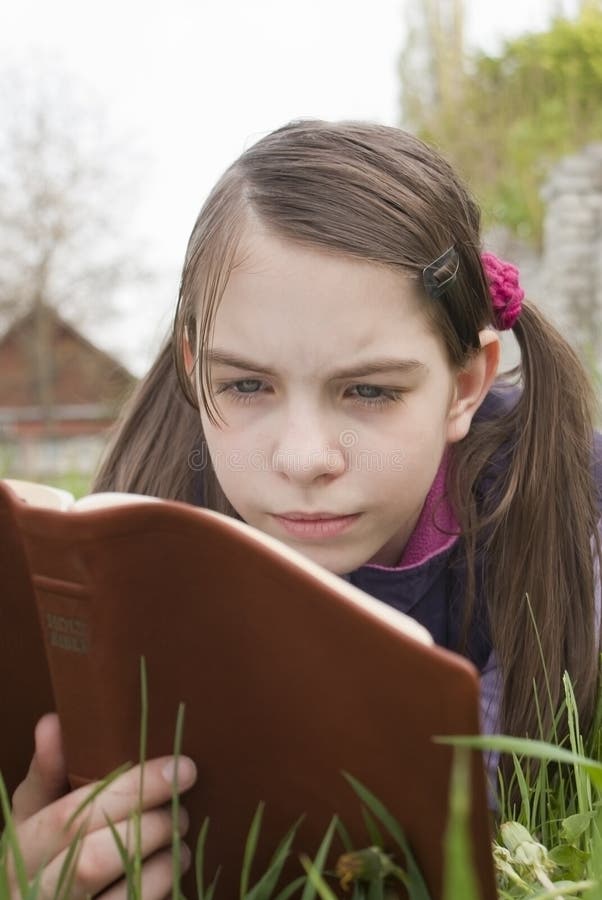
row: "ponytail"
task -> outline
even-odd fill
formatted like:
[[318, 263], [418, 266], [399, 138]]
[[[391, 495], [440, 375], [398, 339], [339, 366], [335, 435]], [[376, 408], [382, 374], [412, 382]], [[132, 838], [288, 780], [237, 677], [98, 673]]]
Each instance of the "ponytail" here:
[[[562, 698], [562, 680], [565, 669], [571, 677], [583, 732], [589, 730], [594, 712], [598, 679], [599, 628], [594, 599], [594, 557], [600, 558], [597, 497], [592, 468], [594, 396], [586, 374], [574, 351], [534, 306], [526, 302], [513, 330], [521, 350], [522, 394], [514, 407], [494, 421], [476, 421], [466, 439], [454, 448], [450, 490], [465, 538], [468, 574], [473, 574], [478, 559], [485, 570], [484, 592], [492, 640], [504, 684], [499, 723], [504, 733], [549, 738]], [[469, 580], [466, 616], [470, 617], [475, 601], [474, 577]]]

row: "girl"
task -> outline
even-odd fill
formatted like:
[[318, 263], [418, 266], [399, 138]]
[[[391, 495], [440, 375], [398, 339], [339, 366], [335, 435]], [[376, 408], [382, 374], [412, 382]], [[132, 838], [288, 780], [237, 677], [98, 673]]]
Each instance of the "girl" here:
[[[523, 297], [514, 268], [480, 251], [479, 211], [448, 164], [431, 149], [399, 129], [356, 122], [294, 121], [257, 142], [224, 173], [201, 211], [188, 245], [172, 337], [133, 397], [98, 476], [95, 488], [141, 492], [203, 505], [247, 521], [428, 626], [437, 642], [469, 656], [482, 673], [484, 726], [490, 730], [539, 736], [534, 689], [548, 730], [560, 701], [563, 670], [571, 673], [584, 731], [591, 724], [596, 696], [598, 636], [593, 560], [599, 560], [597, 489], [593, 475], [593, 396], [581, 365], [567, 343]], [[522, 357], [519, 386], [497, 380], [500, 330], [513, 328]], [[27, 813], [44, 806], [50, 795], [30, 775], [19, 790], [32, 796]], [[38, 757], [57, 774], [61, 759], [56, 734], [54, 751], [39, 740]], [[549, 704], [542, 658], [546, 663], [551, 699]], [[98, 862], [97, 885], [104, 882]]]

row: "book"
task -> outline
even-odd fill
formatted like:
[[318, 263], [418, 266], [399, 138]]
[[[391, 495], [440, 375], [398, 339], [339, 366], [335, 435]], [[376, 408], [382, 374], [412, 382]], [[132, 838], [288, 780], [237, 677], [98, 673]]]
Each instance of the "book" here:
[[[434, 899], [442, 895], [443, 855], [452, 749], [432, 741], [434, 735], [479, 733], [478, 675], [468, 660], [437, 646], [418, 623], [359, 590], [268, 535], [215, 511], [134, 495], [92, 495], [77, 501], [51, 489], [13, 482], [0, 484], [0, 545], [12, 540], [13, 551], [2, 558], [14, 596], [0, 609], [4, 634], [24, 628], [20, 651], [0, 660], [3, 686], [18, 684], [21, 697], [3, 695], [0, 712], [5, 724], [22, 702], [32, 723], [50, 696], [43, 675], [45, 655], [53, 701], [61, 719], [72, 786], [102, 777], [127, 760], [138, 760], [140, 723], [140, 658], [145, 657], [149, 702], [147, 758], [172, 752], [178, 703], [186, 703], [182, 751], [196, 760], [199, 781], [183, 800], [190, 814], [189, 840], [193, 842], [206, 815], [211, 819], [206, 848], [206, 881], [222, 865], [216, 897], [237, 897], [244, 842], [258, 802], [266, 803], [256, 863], [263, 873], [275, 848], [299, 815], [305, 814], [292, 849], [314, 855], [333, 814], [338, 813], [357, 849], [371, 844], [358, 800], [341, 773], [348, 772], [380, 798], [404, 830]], [[495, 898], [484, 773], [480, 753], [472, 753], [470, 825], [482, 898]], [[28, 763], [32, 734], [19, 734], [23, 748], [0, 749], [0, 772], [14, 763], [16, 749]], [[29, 683], [27, 674], [34, 656], [41, 672]], [[187, 896], [195, 895], [190, 871], [182, 882]], [[303, 873], [294, 853], [287, 873]], [[344, 848], [339, 843], [330, 854], [331, 865]]]

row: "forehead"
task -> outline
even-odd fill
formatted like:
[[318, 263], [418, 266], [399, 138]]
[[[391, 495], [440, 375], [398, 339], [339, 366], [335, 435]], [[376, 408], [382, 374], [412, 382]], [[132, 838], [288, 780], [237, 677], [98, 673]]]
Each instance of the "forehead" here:
[[353, 362], [355, 356], [372, 350], [397, 355], [405, 348], [414, 355], [421, 349], [427, 355], [438, 342], [431, 331], [423, 307], [425, 300], [418, 294], [415, 278], [383, 265], [283, 239], [260, 228], [255, 228], [245, 233], [237, 265], [233, 268], [217, 312], [213, 343], [221, 348], [262, 359], [275, 368], [286, 370], [332, 367], [333, 361]]

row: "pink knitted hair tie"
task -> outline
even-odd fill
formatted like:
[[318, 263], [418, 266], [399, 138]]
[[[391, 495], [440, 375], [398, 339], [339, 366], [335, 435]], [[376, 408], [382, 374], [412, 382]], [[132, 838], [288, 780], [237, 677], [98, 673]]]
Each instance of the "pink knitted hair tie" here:
[[500, 259], [491, 253], [483, 253], [481, 258], [489, 286], [494, 311], [495, 325], [498, 330], [507, 330], [513, 328], [521, 312], [524, 292], [520, 286], [518, 269], [513, 265]]

